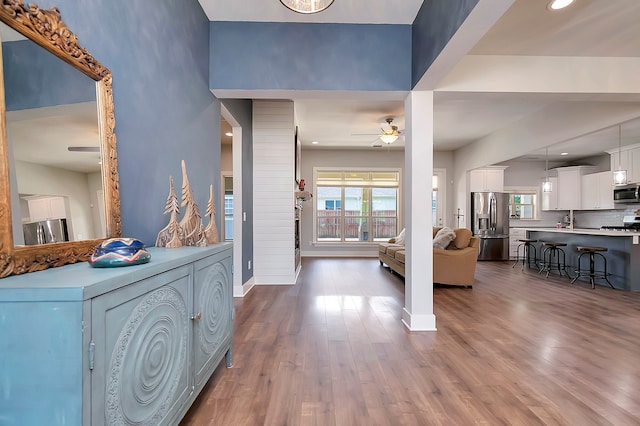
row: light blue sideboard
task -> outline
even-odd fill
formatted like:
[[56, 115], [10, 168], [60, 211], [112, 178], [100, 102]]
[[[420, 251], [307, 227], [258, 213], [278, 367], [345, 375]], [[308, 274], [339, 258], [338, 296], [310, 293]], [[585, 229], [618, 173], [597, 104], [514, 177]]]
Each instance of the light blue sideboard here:
[[204, 248], [186, 247], [177, 249], [151, 248], [151, 262], [146, 264], [120, 268], [98, 269], [83, 263], [0, 279], [0, 426], [102, 425], [106, 424], [173, 425], [180, 421], [208, 379], [224, 357], [230, 367], [233, 318], [231, 259], [232, 243], [221, 243]]

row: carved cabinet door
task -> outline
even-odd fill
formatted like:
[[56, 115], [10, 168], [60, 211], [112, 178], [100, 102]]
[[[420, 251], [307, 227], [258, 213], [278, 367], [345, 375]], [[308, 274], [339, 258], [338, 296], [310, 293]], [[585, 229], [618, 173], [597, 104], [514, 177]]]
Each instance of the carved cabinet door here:
[[190, 360], [191, 330], [192, 278], [193, 265], [180, 267], [102, 295], [92, 300], [92, 341], [94, 346], [93, 365], [91, 376], [91, 413], [93, 425], [116, 424], [121, 425], [156, 426], [176, 423], [176, 412], [190, 395], [193, 384], [193, 373]]
[[194, 282], [194, 315], [196, 319], [194, 323], [195, 384], [197, 388], [205, 383], [214, 369], [226, 353], [231, 341], [232, 335], [233, 297], [232, 289], [231, 258], [227, 252], [201, 260], [195, 263]]

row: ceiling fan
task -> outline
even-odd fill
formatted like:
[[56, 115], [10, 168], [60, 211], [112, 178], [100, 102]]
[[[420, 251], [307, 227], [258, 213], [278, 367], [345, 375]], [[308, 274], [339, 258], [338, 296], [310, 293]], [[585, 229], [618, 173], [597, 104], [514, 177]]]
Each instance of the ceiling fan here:
[[100, 147], [92, 146], [70, 146], [66, 149], [71, 152], [100, 152]]
[[381, 147], [384, 145], [390, 145], [403, 135], [403, 130], [399, 130], [398, 126], [393, 124], [393, 117], [388, 117], [390, 118], [386, 118], [384, 123], [380, 123], [381, 128], [381, 132], [377, 133], [359, 134], [352, 134], [352, 136], [369, 135], [378, 137], [373, 141], [372, 147], [376, 148]]

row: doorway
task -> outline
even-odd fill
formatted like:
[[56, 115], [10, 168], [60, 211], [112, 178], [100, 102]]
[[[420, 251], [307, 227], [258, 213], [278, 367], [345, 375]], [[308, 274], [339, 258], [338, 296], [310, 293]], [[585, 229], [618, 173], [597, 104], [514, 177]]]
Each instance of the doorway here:
[[437, 226], [440, 227], [445, 226], [445, 222], [444, 218], [446, 209], [446, 169], [434, 169], [432, 180], [432, 220], [433, 226]]

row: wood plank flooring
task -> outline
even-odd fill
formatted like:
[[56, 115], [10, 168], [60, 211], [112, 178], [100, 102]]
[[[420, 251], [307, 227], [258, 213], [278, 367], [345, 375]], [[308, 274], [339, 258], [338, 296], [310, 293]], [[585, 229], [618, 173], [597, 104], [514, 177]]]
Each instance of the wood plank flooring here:
[[473, 289], [438, 287], [433, 292], [438, 332], [408, 332], [400, 322], [404, 298], [404, 280], [380, 266], [376, 259], [305, 259], [297, 286], [257, 286], [243, 299], [235, 299], [234, 368], [219, 367], [181, 424], [185, 426], [216, 425], [607, 425], [640, 425], [640, 293], [628, 293], [598, 285], [594, 291], [584, 281], [570, 286], [568, 278], [549, 277], [511, 266], [511, 262], [479, 262]]

